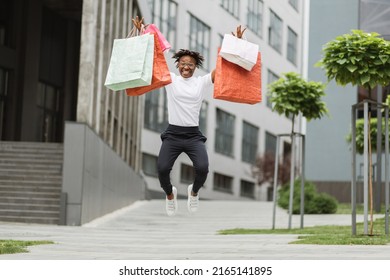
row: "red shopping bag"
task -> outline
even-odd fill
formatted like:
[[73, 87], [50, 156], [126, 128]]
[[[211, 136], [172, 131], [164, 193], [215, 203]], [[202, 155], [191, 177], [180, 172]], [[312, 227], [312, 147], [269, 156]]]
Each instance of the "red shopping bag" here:
[[255, 104], [261, 102], [262, 98], [261, 85], [261, 52], [258, 53], [257, 61], [251, 71], [246, 70], [239, 66], [224, 59], [218, 54], [214, 84], [214, 98], [237, 103]]
[[138, 96], [159, 88], [171, 83], [172, 81], [169, 69], [163, 53], [159, 42], [156, 35], [158, 34], [154, 33], [154, 58], [153, 65], [152, 80], [150, 85], [132, 88], [125, 89], [128, 96]]

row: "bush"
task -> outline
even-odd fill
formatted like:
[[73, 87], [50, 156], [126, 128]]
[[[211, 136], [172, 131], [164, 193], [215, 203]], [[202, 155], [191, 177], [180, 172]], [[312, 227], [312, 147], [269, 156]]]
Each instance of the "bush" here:
[[[338, 203], [335, 198], [325, 193], [318, 193], [315, 186], [312, 182], [306, 181], [304, 186], [305, 190], [304, 199], [304, 214], [331, 214], [336, 212]], [[290, 186], [288, 182], [279, 189], [279, 194], [278, 205], [284, 209], [288, 209], [289, 207]], [[294, 183], [293, 208], [293, 214], [300, 214], [300, 203], [301, 183], [300, 179], [296, 179]]]

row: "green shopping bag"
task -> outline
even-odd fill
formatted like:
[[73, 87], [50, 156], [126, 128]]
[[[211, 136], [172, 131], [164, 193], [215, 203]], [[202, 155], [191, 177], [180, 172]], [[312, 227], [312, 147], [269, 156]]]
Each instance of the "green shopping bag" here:
[[138, 36], [122, 39], [115, 39], [114, 42], [109, 67], [104, 85], [108, 88], [115, 91], [131, 88], [150, 85], [151, 84], [153, 68], [154, 48], [154, 34], [146, 34]]

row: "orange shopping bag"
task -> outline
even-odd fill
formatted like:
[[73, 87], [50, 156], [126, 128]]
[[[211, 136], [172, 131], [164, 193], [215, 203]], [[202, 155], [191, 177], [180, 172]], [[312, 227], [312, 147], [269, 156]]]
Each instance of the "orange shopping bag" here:
[[126, 89], [127, 96], [138, 96], [144, 94], [148, 92], [162, 87], [172, 82], [169, 69], [159, 42], [156, 33], [152, 33], [154, 34], [154, 58], [153, 65], [152, 80], [150, 85], [133, 88]]
[[237, 103], [255, 104], [261, 102], [262, 98], [261, 87], [261, 52], [258, 53], [257, 61], [251, 71], [246, 70], [239, 66], [224, 59], [218, 54], [214, 84], [214, 98]]

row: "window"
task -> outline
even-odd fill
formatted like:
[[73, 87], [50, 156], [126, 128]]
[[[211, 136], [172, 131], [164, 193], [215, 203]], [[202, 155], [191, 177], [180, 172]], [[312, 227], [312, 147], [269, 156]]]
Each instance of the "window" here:
[[233, 157], [234, 128], [235, 117], [234, 116], [219, 109], [217, 109], [217, 123], [216, 127], [215, 146], [215, 151], [222, 154]]
[[194, 179], [194, 170], [193, 166], [192, 166], [185, 164], [181, 164], [181, 174], [180, 179], [182, 183], [189, 184], [193, 183]]
[[289, 0], [289, 4], [297, 11], [299, 11], [298, 6], [298, 0]]
[[263, 2], [259, 0], [250, 0], [248, 1], [247, 20], [247, 24], [248, 28], [261, 37], [263, 36], [263, 30], [262, 32], [263, 24]]
[[4, 23], [0, 22], [0, 45], [5, 45], [5, 37], [6, 31]]
[[297, 35], [289, 26], [288, 29], [288, 36], [287, 55], [287, 59], [295, 65], [296, 65], [297, 61], [297, 41], [298, 43]]
[[258, 134], [259, 128], [248, 123], [244, 121], [243, 123], [242, 148], [242, 161], [254, 164], [255, 162], [258, 149]]
[[13, 47], [14, 36], [12, 35], [15, 33], [13, 20], [14, 10], [14, 6], [16, 6], [16, 4], [12, 3], [15, 1], [0, 1], [0, 47], [1, 45], [9, 47]]
[[37, 131], [36, 140], [46, 142], [52, 142], [56, 141], [56, 136], [59, 132], [60, 122], [60, 114], [59, 110], [60, 108], [59, 104], [60, 100], [60, 89], [54, 86], [40, 82], [38, 84], [37, 104], [38, 114], [38, 124]]
[[8, 87], [8, 73], [9, 72], [4, 69], [0, 68], [0, 140], [1, 140], [5, 139], [3, 138], [5, 127], [6, 121], [5, 117], [6, 107], [6, 102]]
[[255, 198], [254, 192], [255, 190], [255, 184], [252, 182], [241, 180], [240, 189], [240, 196], [245, 197], [251, 198]]
[[155, 90], [150, 93], [145, 95], [145, 99], [144, 122], [144, 127], [148, 129], [152, 130], [156, 132], [161, 132], [167, 128], [168, 124], [168, 120], [167, 103], [165, 89], [161, 88], [156, 90]]
[[118, 143], [118, 139], [120, 139], [119, 134], [118, 120], [117, 116], [114, 115], [113, 126], [113, 146], [114, 150], [118, 150], [118, 147], [120, 147], [120, 144]]
[[237, 18], [239, 17], [239, 0], [221, 0], [221, 5], [224, 9]]
[[152, 155], [145, 153], [143, 153], [142, 160], [142, 166], [144, 174], [150, 176], [154, 177], [158, 177], [157, 162], [157, 156]]
[[174, 1], [168, 0], [149, 0], [149, 4], [151, 8], [152, 14], [152, 22], [156, 24], [160, 31], [163, 33], [167, 40], [171, 45], [171, 51], [175, 51], [176, 47], [177, 25], [177, 5]]
[[207, 133], [207, 121], [208, 103], [205, 101], [203, 101], [200, 112], [199, 123], [199, 129], [205, 136]]
[[223, 175], [218, 173], [214, 173], [214, 182], [213, 187], [214, 185], [214, 190], [220, 191], [228, 193], [233, 193], [232, 188], [233, 178], [229, 176]]
[[189, 44], [189, 48], [198, 52], [204, 56], [205, 61], [202, 67], [207, 70], [208, 68], [209, 61], [210, 39], [210, 27], [192, 15], [190, 13], [190, 21]]
[[275, 155], [276, 151], [276, 140], [277, 140], [276, 136], [268, 132], [266, 132], [265, 139], [265, 152], [271, 154]]
[[[270, 70], [268, 70], [268, 77], [267, 75], [268, 80], [267, 83], [268, 85], [279, 79], [279, 76], [275, 74], [275, 73]], [[267, 100], [266, 103], [267, 107], [271, 108], [272, 110], [272, 104], [269, 99], [269, 96], [267, 96]]]
[[280, 53], [282, 52], [281, 45], [282, 47], [282, 21], [271, 9], [270, 14], [270, 18], [269, 37], [269, 45], [274, 48], [274, 49]]

